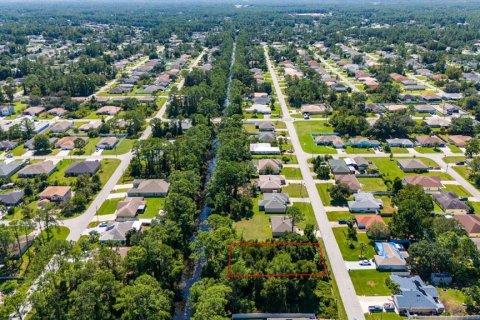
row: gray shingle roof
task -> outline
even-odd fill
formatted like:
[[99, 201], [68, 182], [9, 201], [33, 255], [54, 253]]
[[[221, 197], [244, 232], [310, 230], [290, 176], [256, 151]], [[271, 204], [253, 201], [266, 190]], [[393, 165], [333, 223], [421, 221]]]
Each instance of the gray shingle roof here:
[[69, 168], [65, 171], [65, 174], [70, 175], [91, 174], [95, 173], [98, 169], [100, 166], [100, 162], [98, 161], [84, 161], [82, 162], [76, 162], [71, 164]]

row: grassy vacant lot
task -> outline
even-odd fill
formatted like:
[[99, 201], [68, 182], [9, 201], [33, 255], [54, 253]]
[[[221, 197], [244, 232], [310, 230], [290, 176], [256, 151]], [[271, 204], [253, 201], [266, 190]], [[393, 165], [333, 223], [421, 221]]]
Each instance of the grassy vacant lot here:
[[333, 128], [325, 121], [317, 121], [314, 120], [310, 121], [298, 121], [294, 122], [295, 128], [299, 137], [300, 142], [304, 151], [308, 153], [336, 154], [337, 153], [335, 149], [330, 147], [322, 146], [317, 146], [314, 141], [313, 137], [310, 135], [313, 133], [333, 133]]
[[56, 226], [51, 228], [50, 233], [50, 238], [45, 230], [42, 231], [39, 236], [40, 236], [44, 239], [51, 240], [65, 240], [68, 236], [70, 232], [69, 228], [68, 228], [64, 226]]
[[[380, 171], [380, 172], [384, 174], [386, 178], [393, 180], [396, 177], [402, 178], [405, 176], [417, 175], [432, 176], [440, 176], [442, 180], [452, 180], [452, 178], [447, 174], [443, 172], [429, 172], [420, 174], [414, 173], [406, 173], [402, 171], [399, 167], [397, 163], [397, 159], [412, 159], [410, 158], [395, 158], [395, 157], [391, 160], [387, 157], [383, 157], [379, 158], [366, 158], [374, 162]], [[421, 160], [425, 165], [433, 167], [439, 166], [436, 162], [430, 159], [421, 157], [417, 157], [417, 159]]]
[[313, 211], [313, 209], [310, 203], [293, 203], [293, 206], [297, 207], [303, 212], [304, 216], [304, 220], [298, 224], [299, 229], [304, 229], [307, 224], [311, 224], [312, 225], [317, 226], [317, 224]]
[[448, 156], [441, 159], [446, 163], [456, 163], [461, 161], [465, 161], [466, 157], [462, 156]]
[[63, 159], [58, 163], [56, 167], [56, 171], [50, 175], [48, 179], [51, 183], [55, 184], [64, 185], [70, 185], [75, 182], [76, 178], [77, 177], [65, 177], [65, 172], [71, 164], [76, 162], [80, 162], [82, 160], [74, 159]]
[[381, 178], [358, 178], [359, 181], [362, 185], [362, 190], [371, 192], [378, 191], [387, 191], [387, 187], [386, 186]]
[[449, 144], [448, 146], [450, 150], [454, 153], [463, 153], [461, 149], [458, 147], [452, 144]]
[[442, 153], [442, 150], [440, 149], [436, 149], [432, 147], [417, 147], [413, 148], [418, 152], [421, 153]]
[[357, 233], [357, 241], [351, 242], [353, 244], [353, 249], [349, 247], [350, 241], [347, 238], [347, 227], [339, 227], [332, 229], [343, 256], [344, 260], [349, 261], [358, 261], [360, 257], [361, 253], [360, 244], [364, 243], [367, 245], [363, 252], [363, 256], [369, 259], [373, 258], [375, 253], [372, 241], [367, 237], [366, 233], [362, 232]]
[[105, 200], [98, 210], [97, 213], [97, 215], [109, 215], [115, 213], [117, 206], [118, 203], [124, 199], [122, 198], [112, 198], [114, 199], [109, 199]]
[[105, 150], [101, 153], [104, 155], [117, 155], [124, 154], [131, 150], [135, 141], [137, 140], [131, 139], [125, 138], [127, 139], [122, 139], [115, 147], [114, 149], [110, 150]]
[[288, 179], [295, 180], [299, 180], [303, 178], [300, 168], [284, 168], [281, 170], [281, 174], [285, 176], [288, 181]]
[[385, 283], [385, 280], [390, 277], [391, 273], [389, 272], [382, 272], [375, 270], [350, 270], [349, 273], [356, 291], [357, 295], [366, 296], [389, 296], [393, 293], [389, 290]]
[[89, 140], [85, 147], [84, 148], [84, 155], [90, 155], [94, 153], [96, 149], [96, 145], [100, 140], [102, 138], [98, 137], [94, 137], [96, 138], [89, 138]]
[[316, 184], [317, 189], [321, 198], [323, 205], [328, 206], [331, 204], [331, 198], [329, 194], [328, 189], [333, 185], [329, 183], [319, 183], [321, 184]]
[[327, 212], [327, 216], [329, 220], [329, 221], [348, 220], [352, 219], [354, 216], [348, 211], [335, 211], [333, 212]]
[[391, 147], [391, 153], [396, 154], [404, 154], [409, 153], [408, 149], [406, 148], [395, 147]]
[[144, 213], [138, 215], [139, 220], [140, 219], [150, 219], [156, 217], [159, 213], [159, 211], [163, 209], [165, 204], [165, 198], [145, 198], [146, 202], [146, 208]]
[[445, 289], [438, 288], [439, 296], [440, 296], [439, 300], [445, 305], [445, 311], [456, 315], [461, 314], [465, 314], [465, 306], [463, 306], [464, 300], [465, 302], [465, 297], [464, 293], [460, 290], [451, 288]]
[[108, 181], [120, 163], [120, 160], [116, 159], [105, 159], [101, 161], [101, 166], [98, 172], [102, 186], [104, 186]]
[[24, 154], [27, 150], [24, 146], [24, 144], [23, 143], [19, 145], [10, 152], [13, 156], [20, 156]]
[[295, 198], [303, 198], [308, 197], [308, 193], [305, 187], [302, 183], [292, 183], [282, 188], [282, 192], [288, 193], [290, 197]]
[[453, 192], [458, 195], [456, 196], [465, 197], [471, 197], [472, 195], [471, 193], [466, 190], [463, 186], [459, 185], [444, 185], [443, 191], [448, 192]]

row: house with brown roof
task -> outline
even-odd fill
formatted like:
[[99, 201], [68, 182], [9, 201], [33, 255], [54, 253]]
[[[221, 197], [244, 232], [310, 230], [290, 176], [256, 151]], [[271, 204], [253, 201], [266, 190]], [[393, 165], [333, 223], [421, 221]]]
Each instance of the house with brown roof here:
[[96, 114], [101, 115], [115, 115], [121, 111], [121, 109], [120, 107], [112, 106], [104, 106], [98, 109], [97, 108]]
[[55, 146], [55, 147], [60, 149], [63, 150], [71, 150], [75, 149], [75, 142], [78, 140], [82, 140], [86, 143], [88, 143], [88, 139], [87, 137], [83, 137], [67, 136], [68, 137], [63, 137], [56, 141]]
[[390, 73], [389, 75], [391, 79], [397, 82], [402, 82], [408, 80], [408, 78], [400, 74], [396, 73]]
[[437, 146], [440, 147], [444, 147], [445, 145], [445, 141], [444, 141], [437, 136], [417, 136], [416, 139], [416, 144], [423, 147], [433, 147]]
[[63, 108], [52, 108], [47, 111], [47, 114], [55, 116], [59, 116], [60, 117], [65, 115], [66, 114], [66, 110]]
[[146, 207], [146, 203], [143, 197], [127, 197], [125, 200], [121, 201], [117, 204], [116, 215], [116, 221], [121, 221], [136, 220], [136, 215], [144, 211]]
[[356, 193], [361, 190], [362, 186], [358, 180], [355, 175], [335, 175], [335, 183], [338, 184], [343, 184], [347, 185], [351, 193]]
[[69, 121], [58, 121], [60, 122], [55, 122], [50, 128], [50, 132], [55, 133], [64, 133], [69, 130], [72, 126], [72, 123]]
[[260, 175], [257, 184], [259, 188], [262, 193], [266, 193], [281, 192], [282, 186], [286, 185], [286, 181], [285, 176], [281, 175]]
[[448, 138], [448, 142], [453, 144], [458, 147], [465, 147], [468, 141], [469, 141], [473, 138], [469, 136], [459, 135], [449, 135]]
[[46, 108], [38, 106], [36, 107], [32, 107], [26, 108], [23, 112], [23, 114], [33, 116], [37, 116], [46, 110], [44, 109]]
[[419, 185], [423, 187], [425, 191], [437, 191], [442, 190], [443, 186], [441, 182], [441, 178], [438, 176], [422, 176], [419, 175], [415, 176], [408, 176], [404, 177], [402, 181], [404, 185], [408, 184]]
[[72, 194], [71, 187], [67, 186], [48, 186], [44, 191], [39, 194], [39, 200], [48, 200], [54, 202], [63, 202], [67, 201], [71, 198]]
[[374, 222], [383, 224], [385, 225], [384, 221], [380, 215], [372, 214], [366, 214], [364, 215], [357, 215], [355, 216], [355, 220], [358, 229], [368, 231], [368, 229]]
[[455, 214], [454, 219], [462, 225], [469, 236], [475, 238], [479, 238], [480, 236], [480, 216], [473, 214], [467, 214], [465, 215], [456, 215]]
[[32, 164], [25, 167], [18, 172], [18, 177], [24, 178], [33, 177], [41, 175], [48, 175], [48, 176], [54, 171], [56, 167], [52, 160], [46, 160], [45, 161], [38, 163]]
[[314, 140], [317, 145], [321, 145], [332, 146], [335, 148], [343, 148], [345, 144], [341, 137], [340, 137], [336, 135], [318, 135], [317, 137], [316, 135]]
[[465, 202], [461, 201], [455, 193], [451, 192], [440, 192], [433, 195], [435, 201], [445, 213], [454, 215], [465, 214], [470, 213], [470, 208]]
[[283, 236], [286, 232], [291, 232], [295, 229], [293, 225], [293, 222], [291, 218], [286, 216], [272, 216], [270, 219], [270, 223], [272, 231], [272, 237], [279, 237]]
[[133, 183], [133, 187], [127, 191], [127, 197], [165, 197], [168, 192], [170, 184], [166, 180], [162, 179], [136, 179]]
[[110, 150], [108, 149], [113, 149], [118, 142], [118, 139], [115, 137], [104, 137], [106, 138], [102, 138], [97, 144], [96, 147], [100, 149], [105, 149]]
[[374, 257], [374, 260], [378, 270], [387, 271], [407, 271], [408, 267], [407, 263], [405, 259], [408, 258], [408, 254], [405, 250], [400, 250], [395, 243], [391, 242], [375, 242], [375, 249], [377, 253]]
[[429, 168], [429, 167], [424, 164], [421, 160], [417, 159], [400, 159], [396, 161], [402, 171], [407, 172], [427, 172]]
[[279, 174], [283, 166], [281, 160], [277, 159], [259, 159], [257, 165], [257, 172], [260, 174]]
[[315, 115], [322, 114], [326, 113], [329, 109], [329, 106], [325, 104], [305, 104], [301, 106], [301, 112], [304, 114]]

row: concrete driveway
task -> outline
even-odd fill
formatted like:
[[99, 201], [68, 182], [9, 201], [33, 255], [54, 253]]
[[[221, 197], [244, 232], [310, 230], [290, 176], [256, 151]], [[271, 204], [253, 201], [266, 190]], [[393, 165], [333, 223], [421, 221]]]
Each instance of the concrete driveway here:
[[359, 261], [345, 261], [346, 268], [349, 270], [372, 270], [376, 269], [376, 266], [372, 261], [370, 265], [366, 266], [361, 265], [360, 266]]

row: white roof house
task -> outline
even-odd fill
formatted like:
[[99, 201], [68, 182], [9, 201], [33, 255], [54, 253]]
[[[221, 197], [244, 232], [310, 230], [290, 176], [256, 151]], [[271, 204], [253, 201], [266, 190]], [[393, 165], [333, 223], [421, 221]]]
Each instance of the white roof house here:
[[273, 146], [269, 143], [253, 143], [251, 144], [250, 145], [250, 152], [253, 154], [279, 154], [281, 153], [279, 148]]

